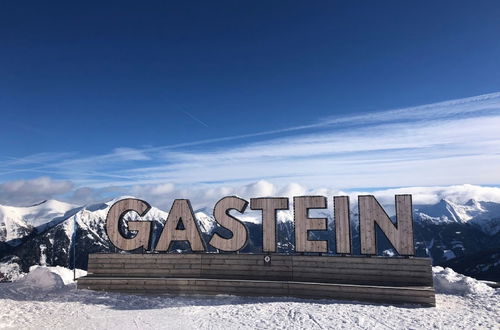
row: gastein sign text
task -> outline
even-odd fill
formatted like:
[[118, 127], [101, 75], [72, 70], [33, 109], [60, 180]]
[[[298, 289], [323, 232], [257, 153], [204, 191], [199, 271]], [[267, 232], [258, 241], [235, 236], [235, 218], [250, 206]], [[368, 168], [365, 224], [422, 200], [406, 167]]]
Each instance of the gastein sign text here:
[[[234, 196], [228, 196], [221, 199], [215, 204], [213, 214], [215, 221], [233, 234], [228, 239], [215, 232], [207, 242], [203, 241], [189, 199], [176, 199], [173, 203], [161, 234], [155, 247], [151, 247], [152, 221], [128, 221], [128, 230], [136, 234], [131, 238], [125, 237], [120, 230], [120, 224], [127, 213], [133, 211], [144, 217], [151, 207], [147, 202], [137, 199], [123, 199], [113, 204], [108, 213], [106, 223], [106, 229], [109, 239], [117, 248], [127, 251], [143, 248], [147, 250], [162, 251], [167, 252], [174, 241], [188, 241], [193, 252], [205, 252], [207, 243], [220, 251], [237, 252], [246, 246], [249, 235], [247, 225], [229, 212], [233, 210], [242, 214], [250, 203], [250, 209], [262, 211], [263, 238], [262, 253], [274, 253], [277, 249], [277, 233], [276, 228], [277, 210], [289, 210], [289, 199], [284, 197], [251, 198], [249, 204], [247, 200]], [[384, 233], [399, 255], [408, 256], [414, 255], [412, 204], [411, 195], [395, 195], [396, 221], [395, 225], [373, 195], [358, 196], [360, 243], [361, 253], [367, 255], [376, 255], [376, 225]], [[309, 231], [328, 231], [327, 218], [312, 218], [309, 214], [310, 209], [327, 209], [327, 198], [323, 196], [298, 196], [293, 198], [293, 208], [295, 231], [295, 253], [328, 253], [327, 241], [309, 239]], [[335, 228], [336, 254], [351, 254], [351, 240], [349, 206], [349, 197], [345, 196], [333, 196]]]

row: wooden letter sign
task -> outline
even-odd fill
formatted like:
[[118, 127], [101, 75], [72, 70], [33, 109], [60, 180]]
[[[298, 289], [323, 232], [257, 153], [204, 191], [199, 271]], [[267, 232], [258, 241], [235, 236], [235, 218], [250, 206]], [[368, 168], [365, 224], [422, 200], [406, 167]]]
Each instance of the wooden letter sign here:
[[[323, 196], [298, 196], [293, 198], [295, 250], [287, 254], [276, 254], [278, 238], [277, 227], [278, 212], [289, 209], [289, 199], [285, 197], [250, 198], [250, 209], [260, 211], [262, 218], [262, 254], [255, 253], [239, 254], [249, 240], [248, 227], [236, 216], [245, 212], [249, 202], [236, 196], [224, 197], [215, 204], [213, 216], [219, 227], [206, 240], [210, 246], [223, 253], [208, 253], [207, 249], [189, 200], [181, 199], [174, 200], [156, 247], [150, 246], [152, 231], [152, 221], [127, 221], [123, 218], [127, 212], [135, 212], [140, 216], [145, 216], [150, 208], [148, 203], [135, 199], [126, 199], [116, 202], [110, 209], [107, 216], [106, 230], [112, 244], [123, 250], [142, 250], [170, 252], [173, 242], [182, 241], [189, 243], [192, 252], [204, 252], [191, 255], [184, 253], [141, 253], [89, 254], [88, 275], [78, 279], [78, 288], [145, 293], [258, 295], [269, 296], [291, 296], [304, 298], [335, 299], [392, 303], [409, 303], [435, 306], [431, 258], [401, 257], [414, 255], [411, 195], [396, 195], [396, 220], [392, 221], [373, 196], [358, 196], [361, 253], [367, 255], [377, 255], [377, 226], [400, 256], [395, 257], [369, 256], [349, 256], [352, 252], [349, 196], [333, 196], [333, 217], [335, 232], [330, 234], [327, 217], [314, 217], [314, 209], [327, 213], [327, 198]], [[313, 231], [321, 231], [336, 241], [335, 256], [329, 249], [327, 240], [314, 239]]]
[[[150, 247], [150, 239], [152, 232], [151, 221], [127, 221], [128, 230], [136, 234], [130, 239], [120, 232], [120, 224], [125, 214], [132, 211], [144, 216], [150, 208], [148, 203], [135, 199], [124, 199], [114, 204], [108, 212], [106, 228], [110, 240], [117, 248], [128, 251], [140, 248], [165, 252], [170, 250], [172, 242], [179, 241], [188, 242], [193, 252], [205, 252], [206, 248], [190, 203], [188, 199], [178, 199], [174, 201], [156, 247]], [[395, 225], [373, 196], [359, 196], [360, 245], [362, 254], [373, 255], [377, 253], [376, 236], [376, 227], [378, 226], [394, 247], [399, 255], [410, 256], [414, 254], [411, 195], [396, 195], [396, 214], [397, 221]], [[323, 196], [299, 196], [293, 198], [295, 233], [295, 252], [304, 253], [329, 253], [327, 241], [311, 239], [310, 232], [315, 231], [328, 231], [327, 217], [318, 218], [310, 217], [310, 209], [327, 209], [327, 199]], [[216, 222], [230, 233], [228, 238], [214, 232], [208, 244], [218, 250], [228, 252], [238, 252], [247, 245], [249, 235], [247, 226], [229, 212], [234, 211], [244, 213], [248, 205], [247, 200], [234, 196], [221, 198], [215, 205], [213, 215]], [[276, 224], [278, 210], [289, 210], [289, 199], [284, 197], [251, 198], [250, 209], [260, 210], [262, 214], [263, 235], [262, 252], [274, 254], [277, 250], [277, 237]], [[345, 196], [335, 196], [333, 200], [336, 248], [336, 254], [351, 254], [351, 237], [349, 209], [349, 198]]]
[[176, 199], [173, 204], [166, 221], [164, 228], [157, 244], [156, 251], [168, 251], [170, 246], [173, 241], [185, 241], [189, 242], [192, 251], [205, 251], [205, 248], [195, 218], [190, 202], [185, 199]]
[[125, 214], [131, 211], [138, 213], [141, 216], [145, 216], [151, 207], [147, 202], [136, 199], [124, 199], [114, 203], [108, 212], [105, 229], [109, 238], [113, 245], [122, 250], [133, 250], [140, 248], [149, 249], [150, 236], [152, 231], [151, 229], [152, 223], [149, 221], [131, 221], [127, 222], [129, 231], [137, 232], [133, 238], [125, 238], [119, 230], [120, 221], [122, 221]]
[[396, 195], [396, 204], [397, 226], [393, 224], [388, 216], [378, 202], [373, 196], [359, 196], [359, 210], [360, 222], [361, 254], [376, 254], [375, 227], [376, 223], [400, 255], [414, 255], [413, 231], [412, 220], [412, 208], [411, 195]]
[[216, 233], [214, 235], [210, 241], [209, 244], [219, 250], [233, 252], [238, 251], [244, 247], [247, 243], [248, 237], [248, 232], [246, 226], [239, 220], [229, 214], [229, 211], [233, 209], [241, 213], [243, 213], [247, 206], [248, 202], [240, 198], [234, 196], [226, 197], [217, 202], [214, 209], [214, 217], [217, 222], [233, 233], [231, 238], [224, 238]]

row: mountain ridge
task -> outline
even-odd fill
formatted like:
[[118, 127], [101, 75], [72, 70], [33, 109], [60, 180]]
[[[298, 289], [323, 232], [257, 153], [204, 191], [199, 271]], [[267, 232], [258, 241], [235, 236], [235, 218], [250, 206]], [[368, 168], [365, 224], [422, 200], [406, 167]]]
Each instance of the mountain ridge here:
[[[117, 200], [134, 197], [130, 196], [121, 196], [101, 203], [89, 204], [72, 208], [62, 202], [51, 200], [28, 207], [0, 206], [0, 259], [15, 256], [20, 259], [23, 268], [36, 264], [48, 264], [53, 265], [86, 267], [86, 253], [116, 251], [107, 238], [104, 225], [108, 208]], [[470, 200], [463, 204], [455, 203], [442, 198], [438, 203], [430, 205], [414, 205], [414, 232], [417, 256], [431, 256], [435, 265], [441, 265], [456, 260], [464, 259], [477, 276], [477, 265], [472, 265], [471, 260], [463, 257], [473, 254], [481, 255], [484, 251], [490, 251], [499, 247], [500, 237], [500, 203]], [[14, 240], [5, 240], [13, 237], [11, 231], [10, 236], [1, 234], [5, 227], [6, 219], [2, 212], [5, 208], [36, 209], [37, 207], [43, 210], [41, 219], [37, 219], [38, 227], [28, 226], [35, 213], [13, 213], [20, 215], [27, 214], [27, 220], [17, 218], [19, 225]], [[288, 253], [293, 250], [294, 242], [293, 211], [278, 212], [278, 252]], [[260, 212], [249, 211], [238, 217], [248, 226], [250, 235], [247, 246], [241, 251], [253, 253], [261, 251], [262, 237]], [[219, 226], [208, 212], [209, 207], [195, 210], [195, 216], [204, 240], [208, 241], [212, 234], [217, 231], [223, 235], [228, 231]], [[142, 219], [153, 221], [153, 247], [156, 242], [169, 213], [153, 206]], [[353, 254], [359, 254], [359, 238], [356, 208], [351, 211], [351, 219]], [[379, 254], [392, 255], [396, 253], [386, 238], [379, 232], [380, 239]], [[334, 241], [330, 232], [312, 232], [313, 239], [325, 239], [329, 241], [330, 253], [334, 253]], [[483, 264], [480, 268], [486, 273], [494, 273], [500, 265], [495, 258], [491, 262], [491, 268]], [[329, 230], [333, 229], [333, 213], [326, 211], [318, 211], [318, 215], [327, 217]], [[178, 241], [171, 249], [181, 251], [189, 250], [188, 243]], [[141, 218], [132, 212], [126, 215], [126, 220], [137, 220]], [[127, 234], [126, 224], [121, 230]], [[54, 219], [49, 219], [52, 214], [56, 215]], [[49, 205], [54, 206], [54, 210], [50, 210]], [[13, 220], [11, 215], [8, 220]]]

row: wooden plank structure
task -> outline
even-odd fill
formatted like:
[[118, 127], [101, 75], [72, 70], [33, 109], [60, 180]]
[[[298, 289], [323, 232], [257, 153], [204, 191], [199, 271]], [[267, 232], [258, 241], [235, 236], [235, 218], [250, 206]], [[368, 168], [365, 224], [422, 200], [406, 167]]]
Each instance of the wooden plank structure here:
[[214, 214], [219, 224], [233, 233], [232, 238], [224, 238], [217, 233], [215, 233], [209, 243], [212, 246], [221, 251], [235, 252], [243, 248], [247, 244], [248, 236], [247, 227], [240, 220], [229, 214], [229, 210], [236, 210], [241, 213], [246, 209], [248, 202], [235, 196], [229, 196], [223, 198], [217, 202], [214, 208]]
[[276, 229], [277, 215], [278, 210], [289, 210], [289, 203], [288, 198], [273, 197], [271, 198], [252, 198], [250, 208], [253, 210], [262, 210], [263, 235], [262, 250], [266, 253], [272, 252], [276, 252], [277, 233]]
[[349, 200], [349, 196], [334, 196], [334, 212], [335, 216], [336, 238], [336, 252], [340, 254], [351, 254], [351, 238], [350, 229]]
[[432, 280], [431, 261], [427, 258], [411, 258], [335, 256], [239, 254], [132, 254], [119, 253], [115, 254], [89, 254], [88, 275], [78, 279], [78, 287], [85, 289], [126, 292], [145, 293], [192, 294], [215, 295], [219, 294], [273, 296], [287, 296], [305, 298], [353, 300], [386, 303], [408, 303], [435, 306], [435, 296]]
[[311, 252], [326, 253], [328, 250], [327, 241], [315, 240], [308, 240], [309, 231], [318, 230], [327, 230], [327, 218], [309, 218], [309, 209], [326, 209], [327, 205], [327, 199], [323, 196], [301, 196], [299, 197], [294, 197], [294, 212], [295, 234], [295, 240], [296, 244], [295, 249], [296, 252]]
[[413, 228], [412, 209], [412, 201], [411, 195], [395, 195], [396, 205], [397, 228], [393, 223], [382, 207], [373, 196], [358, 196], [359, 203], [358, 204], [359, 210], [361, 249], [361, 254], [376, 255], [376, 246], [375, 223], [376, 223], [394, 247], [399, 255], [410, 256], [414, 256]]

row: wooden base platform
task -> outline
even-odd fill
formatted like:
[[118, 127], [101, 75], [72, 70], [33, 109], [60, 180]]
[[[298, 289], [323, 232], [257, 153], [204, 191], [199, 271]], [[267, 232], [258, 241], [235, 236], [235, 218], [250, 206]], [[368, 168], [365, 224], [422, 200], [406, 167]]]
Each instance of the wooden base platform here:
[[354, 257], [324, 256], [272, 255], [267, 263], [264, 255], [242, 254], [94, 254], [89, 256], [89, 275], [78, 279], [78, 288], [97, 290], [139, 293], [216, 295], [221, 294], [251, 296], [284, 296], [319, 299], [334, 299], [399, 304], [407, 303], [434, 306], [435, 301], [430, 260], [423, 258]]
[[280, 281], [245, 280], [211, 279], [175, 278], [87, 277], [78, 280], [78, 288], [85, 289], [133, 293], [174, 294], [183, 295], [181, 294], [216, 295], [221, 294], [251, 296], [284, 296], [313, 299], [328, 299], [355, 300], [382, 303], [399, 304], [418, 304], [430, 306], [435, 306], [434, 291], [432, 287], [394, 287], [323, 283]]

